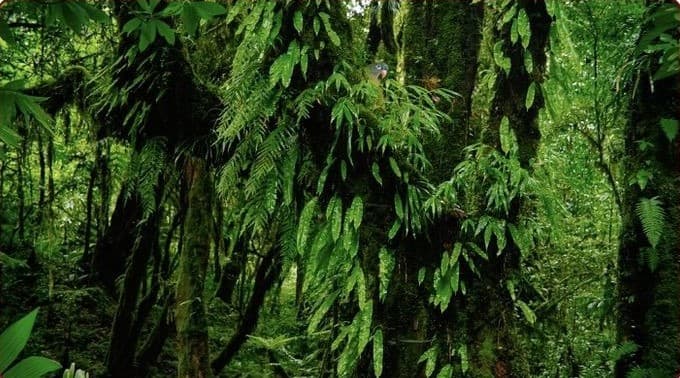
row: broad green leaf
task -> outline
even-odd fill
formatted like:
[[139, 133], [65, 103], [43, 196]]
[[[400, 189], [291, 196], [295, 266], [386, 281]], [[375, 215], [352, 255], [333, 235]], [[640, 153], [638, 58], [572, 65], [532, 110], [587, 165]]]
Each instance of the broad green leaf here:
[[19, 80], [14, 80], [7, 83], [3, 85], [0, 89], [3, 89], [7, 91], [19, 91], [23, 89], [26, 83], [26, 81], [22, 79], [17, 79]]
[[302, 47], [300, 54], [300, 68], [304, 78], [306, 79], [306, 75], [308, 70], [308, 51], [309, 47], [306, 45]]
[[514, 146], [513, 139], [513, 133], [509, 125], [509, 120], [507, 116], [503, 116], [501, 120], [499, 130], [501, 146], [501, 150], [506, 154], [513, 150]]
[[[358, 324], [357, 337], [358, 345], [357, 354], [360, 355], [364, 350], [370, 339], [371, 332], [371, 328], [373, 312], [373, 304], [371, 300], [369, 300], [364, 302], [363, 309], [357, 314], [358, 318]], [[360, 298], [360, 305], [362, 302]]]
[[524, 9], [520, 9], [517, 19], [518, 25], [518, 32], [520, 36], [522, 45], [525, 49], [528, 47], [530, 40], [531, 36], [531, 32], [529, 19]]
[[331, 235], [334, 242], [338, 240], [342, 229], [342, 201], [337, 197], [333, 197], [330, 202], [327, 211], [327, 218], [330, 223], [331, 231]]
[[141, 30], [139, 44], [139, 51], [145, 51], [148, 47], [148, 46], [154, 42], [156, 38], [156, 32], [157, 32], [155, 24], [151, 22], [146, 22], [141, 25]]
[[123, 26], [122, 31], [124, 33], [129, 34], [135, 30], [137, 30], [142, 24], [142, 20], [136, 17], [131, 19]]
[[306, 204], [302, 211], [300, 215], [298, 227], [297, 238], [297, 247], [299, 253], [304, 253], [311, 232], [312, 222], [313, 218], [316, 213], [317, 209], [318, 198], [314, 197]]
[[458, 348], [458, 352], [460, 356], [461, 362], [461, 369], [463, 373], [467, 372], [469, 368], [469, 359], [468, 355], [467, 346], [464, 344]]
[[320, 22], [318, 17], [316, 15], [313, 20], [313, 28], [315, 36], [318, 36], [320, 29]]
[[535, 82], [532, 82], [529, 86], [527, 90], [525, 101], [525, 106], [527, 110], [532, 106], [534, 102], [536, 86]]
[[512, 279], [509, 279], [505, 281], [505, 285], [507, 290], [510, 295], [512, 300], [514, 301], [516, 300], [516, 296], [515, 283]]
[[451, 265], [456, 264], [461, 254], [463, 245], [460, 242], [456, 242], [454, 245], [453, 251], [450, 262]]
[[527, 73], [531, 74], [533, 71], [533, 60], [532, 55], [530, 52], [526, 51], [523, 55], [524, 59], [524, 65], [527, 72]]
[[499, 41], [494, 44], [493, 55], [494, 61], [498, 67], [499, 67], [508, 75], [511, 69], [511, 61], [509, 57], [507, 57], [503, 51], [503, 41]]
[[301, 11], [297, 10], [294, 14], [294, 17], [293, 22], [295, 30], [300, 34], [302, 33], [303, 29], [303, 16]]
[[347, 181], [347, 162], [345, 162], [345, 159], [341, 159], [343, 160], [340, 160], [340, 180], [341, 178], [343, 182], [346, 181]]
[[29, 338], [36, 318], [38, 313], [38, 307], [11, 325], [0, 334], [0, 372], [6, 371], [9, 366], [16, 358], [23, 349]]
[[390, 240], [394, 238], [398, 232], [401, 226], [401, 222], [398, 218], [392, 225], [388, 233], [388, 239], [390, 239]]
[[175, 1], [168, 3], [168, 5], [160, 12], [157, 14], [161, 17], [164, 17], [180, 15], [182, 11], [183, 6], [185, 6], [180, 2]]
[[332, 43], [336, 46], [340, 46], [341, 42], [339, 37], [336, 33], [332, 28], [330, 20], [330, 16], [326, 13], [324, 12], [320, 12], [319, 15], [322, 21], [323, 21], [324, 27], [328, 36]]
[[199, 24], [200, 18], [195, 8], [188, 3], [185, 3], [182, 12], [181, 16], [184, 28], [189, 35], [193, 35], [195, 34]]
[[449, 255], [447, 252], [443, 252], [441, 260], [440, 258], [440, 271], [442, 275], [446, 275], [447, 272], [449, 268], [449, 264], [450, 258], [449, 260]]
[[20, 135], [19, 135], [12, 129], [8, 126], [0, 122], [0, 140], [7, 145], [12, 147], [16, 147], [22, 139]]
[[337, 363], [337, 375], [340, 377], [349, 377], [354, 369], [359, 356], [357, 344], [357, 339], [350, 337], [348, 342], [340, 356]]
[[374, 373], [375, 377], [379, 377], [382, 375], [383, 365], [383, 335], [381, 329], [377, 329], [373, 336], [373, 361]]
[[9, 128], [12, 124], [13, 119], [16, 115], [15, 96], [14, 92], [10, 91], [0, 90], [0, 126]]
[[387, 294], [391, 279], [393, 270], [395, 266], [395, 258], [393, 254], [387, 248], [381, 247], [379, 254], [379, 296], [381, 301], [383, 301]]
[[363, 216], [363, 212], [364, 208], [363, 203], [361, 196], [355, 196], [347, 212], [348, 213], [347, 217], [353, 226], [355, 230], [358, 230], [361, 224]]
[[371, 168], [372, 174], [375, 180], [382, 186], [383, 182], [380, 174], [380, 170], [378, 164], [375, 162], [373, 162]]
[[58, 362], [44, 357], [34, 356], [24, 359], [16, 364], [4, 373], [4, 378], [40, 378], [51, 372], [61, 369], [62, 367]]
[[454, 294], [458, 292], [459, 284], [459, 270], [460, 264], [456, 263], [451, 271], [451, 275], [450, 280], [451, 289]]
[[488, 256], [485, 251], [484, 251], [476, 244], [472, 242], [467, 242], [466, 245], [471, 249], [478, 255], [484, 259], [484, 260], [488, 260]]
[[513, 45], [516, 44], [519, 38], [519, 36], [517, 28], [517, 19], [514, 19], [510, 30], [510, 38], [511, 42]]
[[536, 320], [536, 316], [535, 314], [527, 304], [521, 300], [517, 300], [516, 303], [518, 305], [527, 321], [531, 324], [533, 325], [534, 324]]
[[394, 198], [394, 206], [395, 212], [397, 216], [400, 220], [404, 218], [404, 210], [400, 194], [399, 193], [395, 193]]
[[440, 311], [443, 313], [448, 306], [452, 295], [451, 284], [449, 277], [441, 275], [438, 269], [436, 269], [434, 277], [434, 284], [436, 292], [436, 298], [439, 303]]
[[201, 18], [206, 19], [210, 19], [213, 17], [223, 15], [227, 13], [226, 9], [220, 4], [215, 2], [200, 1], [188, 3], [195, 9], [197, 15]]
[[315, 271], [325, 271], [329, 264], [333, 249], [328, 247], [331, 241], [330, 232], [328, 227], [324, 227], [317, 233], [311, 247], [310, 251], [311, 255], [316, 257], [315, 262], [316, 262]]
[[517, 4], [515, 3], [514, 5], [505, 12], [501, 20], [501, 26], [506, 24], [513, 19], [517, 11]]
[[647, 170], [643, 169], [641, 169], [636, 172], [635, 176], [635, 180], [632, 184], [637, 183], [641, 190], [645, 189], [647, 184], [649, 181], [653, 176], [653, 174]]
[[38, 103], [45, 100], [47, 98], [31, 96], [16, 92], [15, 95], [15, 102], [20, 111], [25, 115], [32, 117], [38, 121], [48, 132], [52, 133], [52, 126], [53, 120], [50, 115], [46, 113]]
[[426, 270], [426, 268], [425, 267], [421, 267], [418, 272], [418, 284], [421, 285], [425, 278]]
[[81, 0], [78, 4], [87, 14], [90, 19], [98, 23], [104, 24], [108, 24], [111, 22], [111, 18], [104, 12], [100, 9]]
[[450, 364], [446, 364], [446, 365], [442, 367], [442, 368], [437, 375], [437, 378], [452, 378], [453, 368]]
[[308, 333], [313, 333], [317, 331], [319, 324], [335, 301], [337, 297], [338, 293], [336, 292], [332, 294], [327, 295], [323, 302], [321, 302], [319, 306], [314, 313], [310, 319], [308, 327]]
[[175, 32], [169, 25], [162, 21], [158, 20], [153, 20], [158, 32], [166, 41], [170, 46], [174, 45], [175, 41]]
[[84, 25], [89, 21], [89, 17], [86, 11], [76, 2], [70, 1], [65, 2], [61, 3], [63, 20], [69, 28], [73, 30], [74, 32], [79, 33]]
[[152, 6], [149, 2], [148, 0], [137, 0], [137, 2], [142, 9], [148, 12], [152, 12], [153, 10]]
[[660, 125], [666, 136], [671, 143], [676, 137], [678, 133], [679, 128], [679, 124], [677, 119], [662, 118], [660, 121]]
[[418, 361], [419, 364], [424, 361], [426, 361], [425, 373], [427, 377], [430, 377], [434, 372], [436, 366], [436, 362], [438, 353], [438, 349], [437, 346], [433, 346], [422, 354]]
[[400, 178], [402, 177], [402, 174], [398, 164], [394, 158], [390, 157], [389, 157], [388, 161], [392, 170], [397, 177]]

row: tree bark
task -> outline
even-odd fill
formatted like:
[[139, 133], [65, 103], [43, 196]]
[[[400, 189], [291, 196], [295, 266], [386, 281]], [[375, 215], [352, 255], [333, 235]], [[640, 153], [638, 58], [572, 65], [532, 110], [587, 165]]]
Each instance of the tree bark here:
[[[500, 150], [500, 125], [504, 117], [508, 118], [510, 127], [517, 137], [519, 164], [532, 173], [532, 162], [536, 155], [540, 139], [538, 119], [539, 110], [545, 105], [539, 84], [543, 81], [546, 61], [546, 51], [552, 20], [543, 1], [518, 0], [516, 4], [519, 12], [524, 11], [528, 16], [531, 33], [530, 41], [526, 50], [519, 41], [513, 44], [511, 40], [511, 21], [495, 32], [495, 40], [503, 43], [503, 54], [510, 59], [511, 68], [508, 73], [497, 67], [494, 97], [491, 104], [489, 124], [482, 134], [483, 142]], [[468, 301], [465, 311], [468, 322], [469, 343], [472, 347], [472, 365], [477, 374], [499, 377], [530, 376], [526, 354], [519, 349], [518, 330], [519, 324], [516, 318], [514, 302], [505, 283], [518, 274], [521, 262], [520, 250], [510, 241], [500, 255], [495, 251], [497, 247], [492, 244], [488, 252], [489, 262], [480, 268], [481, 279], [475, 280], [466, 297]], [[514, 198], [509, 205], [508, 214], [489, 214], [511, 223], [517, 223], [523, 213], [529, 212], [520, 198]], [[533, 83], [536, 88], [533, 102], [527, 109], [525, 99], [529, 86]], [[524, 63], [526, 54], [530, 55], [533, 62], [533, 69], [530, 73]], [[513, 240], [510, 234], [506, 232], [506, 240]]]
[[[405, 16], [399, 35], [399, 63], [406, 84], [420, 85], [430, 89], [445, 88], [458, 93], [462, 96], [446, 103], [438, 103], [439, 108], [451, 116], [453, 122], [444, 124], [440, 128], [440, 138], [427, 138], [424, 147], [433, 166], [428, 173], [435, 184], [451, 178], [454, 168], [461, 160], [469, 135], [468, 126], [471, 114], [472, 94], [475, 86], [484, 12], [483, 4], [473, 4], [469, 1], [455, 2], [425, 1], [408, 1], [401, 4], [401, 11]], [[447, 343], [452, 342], [450, 335], [457, 324], [454, 309], [441, 316], [439, 309], [432, 309], [427, 300], [429, 294], [424, 286], [418, 285], [418, 272], [421, 267], [433, 267], [439, 264], [440, 254], [445, 248], [443, 244], [452, 242], [450, 232], [457, 226], [449, 219], [442, 218], [429, 228], [428, 235], [405, 243], [396, 255], [396, 263], [391, 281], [390, 292], [385, 304], [384, 317], [385, 340], [384, 367], [385, 376], [412, 377], [422, 373], [422, 364], [418, 363], [420, 356], [433, 345], [433, 338]]]
[[210, 225], [212, 185], [205, 161], [191, 157], [185, 163], [184, 178], [187, 182], [188, 195], [187, 202], [188, 207], [185, 223], [186, 234], [179, 262], [179, 272], [175, 299], [176, 307], [175, 316], [177, 334], [178, 364], [178, 378], [194, 378], [212, 377], [212, 372], [209, 365], [208, 333], [205, 304], [204, 287], [210, 252]]
[[[670, 142], [660, 127], [661, 118], [678, 120], [680, 78], [677, 74], [665, 79], [652, 81], [651, 77], [658, 68], [656, 55], [647, 55], [652, 61], [651, 68], [639, 73], [639, 80], [633, 76], [630, 85], [640, 82], [633, 90], [635, 97], [631, 99], [629, 119], [624, 131], [625, 144], [624, 183], [634, 183], [625, 186], [622, 201], [622, 225], [618, 258], [617, 339], [619, 343], [629, 342], [637, 345], [637, 350], [616, 362], [615, 373], [616, 378], [627, 377], [635, 367], [642, 369], [648, 376], [671, 377], [680, 373], [680, 263], [678, 257], [680, 246], [680, 187], [677, 182], [680, 175], [680, 137]], [[653, 248], [644, 231], [643, 222], [637, 212], [637, 207], [641, 200], [656, 198], [664, 210], [660, 241]], [[636, 183], [637, 172], [641, 169], [654, 171], [654, 178], [642, 187]], [[639, 141], [649, 142], [652, 147], [643, 151], [640, 147]], [[654, 24], [648, 23], [642, 30], [651, 30]], [[677, 28], [674, 37], [678, 38]]]
[[[106, 361], [107, 375], [114, 378], [135, 377], [137, 373], [133, 363], [138, 344], [140, 324], [147, 319], [137, 317], [141, 315], [145, 316], [149, 314], [140, 312], [139, 298], [142, 285], [147, 278], [147, 264], [154, 248], [158, 248], [158, 238], [160, 214], [158, 209], [145, 220], [138, 231], [133, 229], [129, 235], [135, 236], [139, 231], [139, 240], [134, 242], [132, 250], [123, 279], [123, 285], [118, 302], [117, 308], [112, 327], [109, 347]], [[157, 193], [157, 202], [160, 202], [160, 193], [162, 193], [162, 184]]]

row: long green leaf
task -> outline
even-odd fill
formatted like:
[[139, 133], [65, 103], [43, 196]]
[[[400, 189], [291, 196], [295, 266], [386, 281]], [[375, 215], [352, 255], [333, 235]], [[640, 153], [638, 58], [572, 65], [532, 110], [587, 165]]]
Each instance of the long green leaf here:
[[383, 365], [383, 335], [381, 329], [377, 329], [374, 334], [373, 339], [373, 361], [374, 371], [375, 377], [379, 377], [382, 375]]
[[24, 359], [15, 365], [4, 374], [4, 378], [39, 378], [51, 372], [61, 369], [62, 367], [58, 362], [44, 357], [34, 356]]
[[25, 346], [29, 338], [36, 318], [38, 313], [38, 308], [37, 308], [11, 325], [0, 335], [0, 372], [5, 371], [16, 358]]

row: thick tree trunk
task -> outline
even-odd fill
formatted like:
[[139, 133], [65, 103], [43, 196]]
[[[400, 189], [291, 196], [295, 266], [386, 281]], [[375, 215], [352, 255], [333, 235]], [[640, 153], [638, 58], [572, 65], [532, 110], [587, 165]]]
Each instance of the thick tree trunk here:
[[[139, 300], [142, 285], [147, 279], [147, 265], [154, 249], [158, 247], [159, 218], [160, 218], [159, 210], [156, 210], [147, 218], [138, 231], [133, 229], [129, 235], [134, 236], [139, 236], [139, 240], [134, 243], [124, 276], [122, 289], [120, 295], [117, 308], [112, 327], [109, 348], [107, 354], [106, 364], [108, 376], [115, 378], [132, 377], [137, 377], [136, 368], [133, 363], [140, 335], [141, 324], [145, 321], [149, 311], [139, 311], [144, 309], [140, 307]], [[162, 191], [162, 184], [157, 193], [158, 202]]]
[[[543, 1], [519, 0], [517, 4], [518, 10], [526, 12], [531, 32], [530, 42], [526, 50], [519, 41], [513, 44], [511, 40], [511, 22], [506, 23], [495, 35], [496, 41], [502, 41], [504, 55], [510, 59], [511, 68], [508, 74], [498, 67], [494, 98], [491, 103], [489, 124], [484, 133], [482, 141], [500, 150], [500, 125], [503, 118], [507, 117], [510, 127], [518, 138], [518, 158], [522, 168], [532, 171], [531, 163], [536, 155], [540, 138], [538, 115], [544, 103], [539, 84], [543, 81], [546, 59], [546, 49], [552, 20]], [[518, 344], [518, 326], [514, 302], [505, 283], [518, 273], [521, 258], [519, 249], [511, 242], [499, 256], [494, 250], [488, 251], [489, 261], [481, 269], [481, 279], [475, 281], [467, 295], [469, 302], [465, 310], [468, 321], [468, 330], [472, 352], [473, 371], [480, 376], [489, 375], [500, 377], [529, 376], [528, 363]], [[528, 211], [518, 197], [510, 202], [508, 214], [490, 214], [515, 224], [520, 219], [520, 213]], [[534, 100], [527, 110], [525, 99], [529, 86], [533, 83], [536, 89]], [[528, 53], [533, 61], [533, 68], [530, 73], [525, 65], [525, 57]], [[506, 235], [507, 240], [512, 240], [511, 235]]]
[[205, 303], [204, 288], [210, 252], [210, 224], [212, 188], [209, 172], [204, 161], [197, 158], [188, 158], [185, 164], [184, 178], [187, 182], [188, 195], [187, 202], [188, 207], [185, 223], [186, 234], [182, 251], [179, 262], [179, 273], [175, 301], [176, 305], [175, 318], [177, 333], [178, 365], [178, 378], [195, 378], [212, 377], [212, 372], [209, 363], [208, 333]]
[[[471, 97], [475, 86], [484, 10], [483, 5], [469, 2], [409, 1], [401, 4], [404, 20], [400, 30], [399, 47], [399, 66], [406, 83], [423, 86], [429, 89], [444, 88], [455, 91], [463, 96], [447, 103], [438, 103], [439, 107], [451, 116], [453, 122], [443, 125], [440, 129], [441, 137], [426, 140], [425, 148], [434, 168], [428, 172], [436, 184], [451, 178], [454, 168], [462, 158], [462, 152], [467, 143], [471, 110]], [[453, 230], [455, 225], [442, 218], [437, 225], [432, 225], [429, 236], [400, 248], [391, 281], [390, 294], [386, 300], [383, 318], [385, 333], [384, 372], [387, 377], [414, 377], [422, 373], [422, 364], [417, 363], [423, 352], [430, 348], [434, 338], [445, 343], [452, 342], [450, 329], [456, 327], [453, 311], [442, 317], [437, 309], [432, 310], [427, 300], [429, 294], [425, 288], [418, 284], [418, 272], [421, 267], [439, 264], [440, 253], [445, 249], [440, 231], [447, 227]]]
[[174, 296], [172, 293], [166, 295], [161, 311], [157, 317], [157, 321], [135, 359], [135, 364], [138, 368], [139, 376], [144, 377], [148, 376], [148, 371], [151, 365], [156, 361], [162, 350], [163, 346], [175, 328], [174, 317], [168, 316], [171, 308], [174, 303]]
[[92, 258], [91, 267], [91, 273], [103, 286], [110, 295], [116, 295], [116, 280], [125, 270], [125, 263], [132, 250], [137, 238], [137, 226], [142, 219], [143, 213], [141, 200], [138, 195], [128, 196], [126, 186], [120, 190], [110, 224], [103, 235], [97, 242]]
[[429, 176], [437, 183], [451, 178], [453, 169], [462, 158], [462, 150], [467, 145], [472, 101], [472, 93], [475, 87], [484, 13], [483, 3], [471, 4], [471, 1], [458, 1], [446, 2], [431, 0], [404, 2], [401, 6], [405, 16], [400, 35], [400, 65], [404, 71], [404, 79], [407, 84], [419, 85], [430, 89], [445, 88], [458, 93], [461, 97], [454, 97], [450, 103], [438, 103], [439, 108], [452, 116], [452, 123], [442, 125], [440, 129], [441, 137], [427, 141], [426, 150], [433, 167]]
[[[643, 169], [654, 172], [654, 176], [643, 189], [637, 184], [626, 185], [623, 195], [622, 227], [618, 260], [618, 301], [617, 338], [620, 343], [635, 343], [637, 350], [616, 363], [615, 377], [625, 378], [636, 367], [644, 370], [646, 376], [663, 377], [677, 376], [680, 372], [680, 260], [678, 256], [680, 244], [680, 187], [677, 182], [680, 177], [680, 138], [669, 141], [659, 125], [662, 119], [678, 119], [680, 79], [677, 74], [671, 77], [653, 82], [649, 78], [655, 71], [639, 73], [641, 80], [632, 79], [637, 85], [630, 107], [630, 118], [624, 132], [626, 157], [624, 161], [625, 176], [624, 183], [635, 183], [638, 170]], [[641, 200], [656, 198], [664, 210], [664, 220], [651, 228], [660, 228], [660, 238], [656, 247], [652, 247], [644, 231], [643, 220], [637, 213], [637, 207]], [[640, 147], [639, 141], [648, 141], [651, 148], [643, 151]]]

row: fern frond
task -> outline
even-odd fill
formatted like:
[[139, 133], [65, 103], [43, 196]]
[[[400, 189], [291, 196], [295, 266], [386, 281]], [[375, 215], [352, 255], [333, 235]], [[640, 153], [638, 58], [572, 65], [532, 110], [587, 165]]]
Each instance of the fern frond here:
[[612, 348], [609, 352], [609, 357], [611, 361], [618, 361], [623, 358], [637, 351], [639, 347], [637, 344], [631, 341], [629, 341], [619, 344]]
[[665, 215], [662, 204], [658, 197], [648, 198], [643, 197], [638, 202], [636, 206], [636, 213], [640, 220], [644, 232], [650, 244], [654, 249], [657, 246], [662, 234], [665, 222]]

